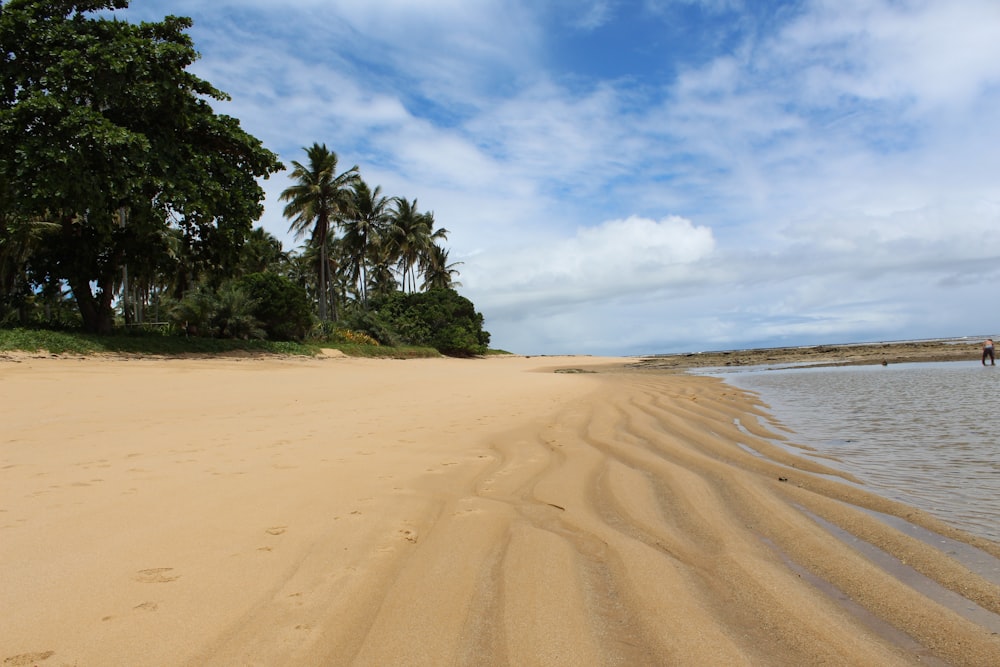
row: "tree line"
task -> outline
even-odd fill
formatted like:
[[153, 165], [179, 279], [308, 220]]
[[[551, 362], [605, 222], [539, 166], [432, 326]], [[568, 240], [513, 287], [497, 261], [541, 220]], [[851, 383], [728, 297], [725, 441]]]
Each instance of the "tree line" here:
[[280, 198], [287, 203], [283, 211], [298, 239], [308, 234], [317, 276], [315, 284], [320, 320], [336, 319], [338, 305], [350, 299], [367, 306], [370, 295], [384, 296], [400, 289], [405, 292], [456, 286], [457, 263], [450, 263], [448, 250], [437, 242], [447, 239], [448, 229], [436, 228], [433, 212], [419, 212], [417, 200], [384, 196], [380, 185], [372, 189], [360, 176], [357, 165], [338, 174], [338, 155], [323, 144], [314, 144], [306, 150], [307, 160], [303, 163], [293, 160], [291, 176], [294, 184], [283, 191]]
[[[447, 229], [435, 227], [434, 213], [419, 211], [417, 200], [388, 196], [364, 182], [356, 166], [340, 171], [337, 154], [319, 142], [305, 149], [305, 160], [291, 162], [291, 185], [280, 194], [291, 230], [305, 244], [297, 251], [285, 252], [279, 240], [253, 224], [261, 217], [264, 194], [259, 182], [286, 168], [277, 157], [241, 127], [237, 119], [216, 112], [209, 102], [229, 100], [227, 95], [187, 70], [198, 56], [187, 32], [191, 19], [169, 16], [158, 22], [128, 23], [100, 12], [128, 7], [128, 0], [6, 0], [0, 3], [0, 324], [78, 325], [86, 332], [107, 334], [117, 327], [173, 319], [190, 335], [300, 337], [311, 329], [328, 333], [336, 327], [354, 326], [372, 340], [399, 341], [401, 329], [427, 335], [427, 326], [410, 326], [422, 319], [443, 327], [442, 313], [471, 309], [454, 291], [457, 263], [448, 262]], [[481, 330], [482, 317], [472, 309], [470, 326], [480, 350], [489, 336]], [[430, 306], [417, 295], [441, 290], [452, 307]]]

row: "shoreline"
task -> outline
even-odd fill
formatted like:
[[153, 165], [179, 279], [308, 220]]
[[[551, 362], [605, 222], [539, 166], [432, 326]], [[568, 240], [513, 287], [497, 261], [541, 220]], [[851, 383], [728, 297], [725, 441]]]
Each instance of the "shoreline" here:
[[981, 342], [963, 342], [950, 340], [827, 345], [702, 352], [643, 356], [634, 364], [638, 369], [663, 370], [711, 367], [755, 366], [797, 364], [808, 365], [812, 367], [858, 365], [867, 365], [949, 361], [981, 361]]
[[[879, 511], [1000, 557], [1000, 544], [965, 534], [918, 510], [837, 481], [845, 474], [789, 452], [772, 441], [787, 440], [759, 401], [715, 378], [633, 370], [631, 360], [576, 357], [500, 357], [470, 360], [251, 359], [187, 360], [30, 359], [0, 366], [0, 402], [7, 412], [0, 442], [0, 597], [8, 602], [0, 612], [0, 660], [6, 664], [563, 664], [989, 664], [1000, 649], [998, 634], [905, 582], [913, 571], [1000, 617], [1000, 587], [924, 541], [871, 515]], [[878, 564], [850, 543], [860, 540], [903, 564], [906, 571]]]

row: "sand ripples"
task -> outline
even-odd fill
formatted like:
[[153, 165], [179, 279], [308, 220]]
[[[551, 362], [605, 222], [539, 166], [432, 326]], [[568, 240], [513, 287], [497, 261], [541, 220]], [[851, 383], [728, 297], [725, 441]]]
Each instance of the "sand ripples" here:
[[[927, 545], [881, 523], [858, 507], [911, 515], [910, 520], [933, 521], [831, 478], [838, 473], [781, 452], [746, 414], [746, 400], [713, 379], [624, 374], [601, 377], [602, 389], [551, 419], [494, 440], [497, 461], [455, 498], [443, 500], [417, 551], [400, 563], [400, 570], [353, 661], [362, 664], [660, 665], [944, 664], [993, 665], [1000, 649], [997, 631], [973, 622], [924, 594], [831, 533], [830, 525], [866, 540], [943, 585], [988, 608], [986, 619], [1000, 610], [999, 588]], [[749, 450], [764, 452], [776, 459], [752, 455]]]

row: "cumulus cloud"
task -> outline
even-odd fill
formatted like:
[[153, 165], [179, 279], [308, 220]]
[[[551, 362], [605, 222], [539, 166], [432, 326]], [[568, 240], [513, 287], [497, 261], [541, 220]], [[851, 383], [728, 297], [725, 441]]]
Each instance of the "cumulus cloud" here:
[[628, 218], [608, 221], [596, 226], [578, 229], [573, 236], [478, 255], [466, 263], [471, 267], [463, 271], [463, 282], [487, 307], [520, 309], [535, 304], [544, 305], [551, 310], [574, 307], [578, 302], [617, 298], [626, 293], [663, 290], [686, 280], [693, 265], [712, 256], [715, 244], [711, 229], [676, 216], [655, 220], [633, 216]]

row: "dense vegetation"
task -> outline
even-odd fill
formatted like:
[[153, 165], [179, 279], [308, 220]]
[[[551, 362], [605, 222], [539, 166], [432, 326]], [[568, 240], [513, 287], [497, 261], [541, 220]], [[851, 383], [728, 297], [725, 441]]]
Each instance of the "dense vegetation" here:
[[174, 17], [136, 25], [105, 17], [100, 11], [127, 7], [127, 0], [6, 0], [0, 3], [0, 326], [76, 329], [106, 336], [118, 330], [169, 333], [190, 342], [193, 338], [288, 341], [316, 338], [351, 344], [427, 345], [449, 354], [485, 353], [490, 338], [472, 304], [455, 292], [457, 269], [442, 244], [449, 231], [436, 227], [433, 213], [419, 211], [417, 200], [390, 196], [364, 182], [356, 165], [341, 171], [336, 153], [318, 142], [305, 149], [305, 160], [291, 162], [291, 185], [282, 194], [285, 215], [302, 248], [285, 253], [279, 240], [253, 225], [262, 212], [263, 191], [258, 181], [286, 167], [235, 119], [215, 112], [209, 102], [227, 100], [227, 95], [186, 70], [198, 56], [187, 33], [191, 19]]
[[106, 353], [143, 356], [240, 354], [245, 355], [269, 354], [315, 356], [322, 353], [324, 347], [332, 346], [351, 356], [414, 358], [441, 356], [435, 348], [412, 346], [390, 347], [343, 341], [330, 343], [281, 341], [255, 339], [247, 340], [228, 338], [186, 337], [154, 332], [137, 332], [117, 330], [111, 335], [88, 334], [83, 332], [42, 329], [0, 328], [0, 358], [11, 352], [43, 353], [56, 355], [73, 354], [85, 355]]

